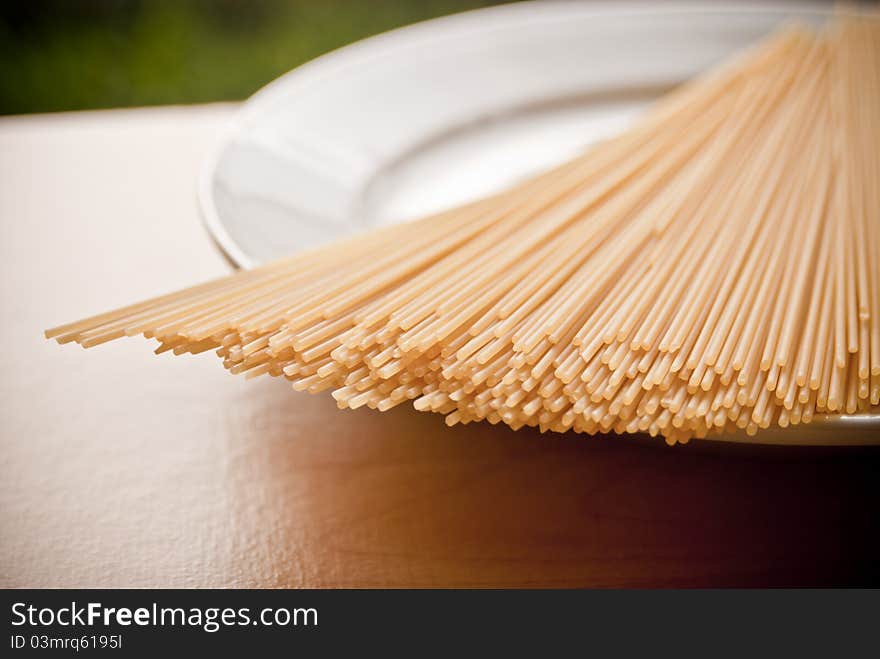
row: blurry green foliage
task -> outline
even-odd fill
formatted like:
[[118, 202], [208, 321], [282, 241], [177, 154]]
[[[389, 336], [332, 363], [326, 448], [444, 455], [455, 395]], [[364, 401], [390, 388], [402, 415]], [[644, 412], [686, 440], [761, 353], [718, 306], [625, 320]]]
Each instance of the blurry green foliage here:
[[0, 114], [242, 99], [282, 73], [325, 52], [370, 35], [413, 22], [494, 3], [471, 0], [0, 0]]

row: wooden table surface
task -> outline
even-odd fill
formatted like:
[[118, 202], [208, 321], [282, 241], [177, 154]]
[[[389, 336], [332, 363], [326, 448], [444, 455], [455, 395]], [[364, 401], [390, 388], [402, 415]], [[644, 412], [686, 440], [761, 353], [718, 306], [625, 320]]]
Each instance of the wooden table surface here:
[[180, 358], [153, 355], [147, 342], [134, 338], [87, 351], [42, 340], [43, 328], [228, 272], [200, 223], [194, 193], [194, 179], [206, 151], [235, 109], [232, 105], [0, 118], [0, 256], [4, 360], [0, 378], [0, 585], [10, 587], [127, 587], [684, 586], [880, 584], [879, 453], [873, 449], [835, 450], [692, 445], [670, 449], [655, 440], [546, 435], [481, 424], [447, 429], [440, 419], [402, 406], [389, 413], [337, 410], [331, 398], [294, 393], [283, 380], [232, 378], [208, 355]]

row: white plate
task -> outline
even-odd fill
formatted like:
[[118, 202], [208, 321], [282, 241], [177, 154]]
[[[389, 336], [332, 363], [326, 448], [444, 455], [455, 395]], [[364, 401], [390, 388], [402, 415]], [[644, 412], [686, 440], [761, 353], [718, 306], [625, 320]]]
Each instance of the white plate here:
[[[819, 25], [829, 16], [826, 4], [685, 4], [676, 6], [615, 3], [530, 2], [469, 12], [411, 26], [367, 39], [319, 58], [279, 78], [246, 101], [234, 125], [204, 169], [200, 183], [200, 199], [205, 221], [215, 240], [235, 266], [247, 267], [379, 225], [403, 221], [476, 198], [573, 156], [592, 143], [625, 128], [640, 111], [665, 91], [764, 37], [788, 19]], [[856, 418], [840, 417], [790, 430], [759, 433], [759, 442], [838, 444], [880, 443], [880, 414]]]

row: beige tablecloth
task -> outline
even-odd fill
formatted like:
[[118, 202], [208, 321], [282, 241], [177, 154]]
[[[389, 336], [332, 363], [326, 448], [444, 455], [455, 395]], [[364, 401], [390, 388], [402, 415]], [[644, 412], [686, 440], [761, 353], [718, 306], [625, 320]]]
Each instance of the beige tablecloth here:
[[368, 410], [338, 412], [331, 398], [294, 393], [282, 380], [232, 378], [208, 355], [180, 358], [153, 356], [147, 342], [131, 339], [85, 351], [42, 340], [42, 329], [228, 272], [198, 219], [194, 182], [201, 160], [236, 107], [215, 105], [0, 118], [0, 249], [3, 363], [0, 378], [0, 586], [378, 586], [809, 585], [877, 582], [880, 545], [876, 521], [880, 492], [877, 451], [690, 446], [670, 448], [651, 440], [547, 435], [481, 424], [446, 429], [441, 419], [403, 406], [385, 415]]

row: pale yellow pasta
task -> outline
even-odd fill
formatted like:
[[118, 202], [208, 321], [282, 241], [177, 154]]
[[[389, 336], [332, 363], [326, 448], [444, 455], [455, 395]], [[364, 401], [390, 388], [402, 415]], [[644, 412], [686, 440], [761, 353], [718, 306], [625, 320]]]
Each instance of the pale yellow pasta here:
[[398, 225], [46, 332], [47, 337], [88, 347], [138, 333], [160, 342], [156, 352], [195, 353], [213, 349], [232, 373], [286, 377], [298, 391], [331, 391], [340, 408], [372, 407], [383, 411], [410, 400], [418, 410], [443, 413], [449, 425], [482, 420], [554, 431], [648, 433], [676, 442], [715, 433], [808, 423], [818, 414], [867, 412], [880, 404], [880, 55], [878, 20], [840, 19], [819, 34], [792, 26], [724, 66], [675, 90], [629, 130], [572, 161], [492, 197], [414, 222]]

